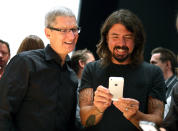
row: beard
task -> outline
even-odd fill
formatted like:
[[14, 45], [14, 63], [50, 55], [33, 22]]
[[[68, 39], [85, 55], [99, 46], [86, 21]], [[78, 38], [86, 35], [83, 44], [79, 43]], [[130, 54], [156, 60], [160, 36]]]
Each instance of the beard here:
[[[126, 46], [121, 46], [123, 47], [119, 46], [115, 46], [117, 47], [114, 47], [112, 57], [120, 63], [122, 63], [127, 60], [130, 56], [132, 54], [127, 53], [129, 52], [129, 48]], [[115, 53], [118, 52], [119, 49], [120, 49], [125, 52], [125, 54], [121, 54]]]

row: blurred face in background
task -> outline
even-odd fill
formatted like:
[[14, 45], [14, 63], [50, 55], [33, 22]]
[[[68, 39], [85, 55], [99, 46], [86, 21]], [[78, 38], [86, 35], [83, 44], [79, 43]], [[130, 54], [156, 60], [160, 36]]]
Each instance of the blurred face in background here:
[[88, 58], [86, 62], [87, 65], [89, 63], [95, 61], [95, 59], [93, 55], [94, 54], [88, 53], [87, 52]]
[[156, 53], [152, 55], [150, 61], [150, 63], [155, 65], [159, 67], [160, 67], [164, 74], [167, 70], [166, 71], [167, 67], [167, 63], [166, 62], [162, 62], [160, 59], [161, 54], [160, 53]]
[[0, 71], [2, 68], [3, 70], [6, 65], [10, 57], [9, 51], [7, 46], [5, 45], [7, 44], [0, 43]]

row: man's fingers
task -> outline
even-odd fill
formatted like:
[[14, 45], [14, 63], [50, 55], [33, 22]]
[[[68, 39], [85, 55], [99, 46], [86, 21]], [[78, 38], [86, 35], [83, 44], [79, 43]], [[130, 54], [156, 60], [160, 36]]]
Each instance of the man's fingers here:
[[98, 96], [110, 99], [112, 98], [112, 95], [109, 93], [104, 92], [100, 90], [96, 90], [95, 92], [95, 96]]

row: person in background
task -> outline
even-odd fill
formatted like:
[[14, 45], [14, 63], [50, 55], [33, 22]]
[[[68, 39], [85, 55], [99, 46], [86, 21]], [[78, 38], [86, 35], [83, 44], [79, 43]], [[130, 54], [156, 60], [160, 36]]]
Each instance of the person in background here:
[[[74, 70], [78, 77], [78, 82], [80, 86], [80, 82], [83, 70], [85, 66], [85, 65], [91, 62], [95, 61], [95, 58], [93, 54], [90, 50], [86, 49], [81, 49], [83, 50], [77, 50], [72, 53], [71, 60], [71, 68]], [[78, 130], [82, 130], [83, 128], [81, 124], [80, 115], [80, 113], [79, 100], [77, 99], [76, 117], [76, 124], [78, 128]], [[78, 99], [79, 91], [78, 93], [79, 87], [77, 90], [77, 97]]]
[[81, 79], [81, 76], [84, 68], [86, 64], [89, 64], [87, 63], [95, 61], [95, 58], [93, 54], [90, 50], [86, 49], [82, 49], [84, 50], [78, 50], [74, 51], [71, 57], [71, 65], [73, 70], [74, 70], [78, 77], [78, 79]]
[[25, 38], [20, 45], [18, 49], [17, 54], [21, 52], [26, 51], [37, 49], [41, 49], [45, 48], [44, 42], [43, 42], [41, 38], [36, 35], [30, 35], [26, 37]]
[[[162, 123], [161, 126], [162, 128], [159, 129], [162, 131], [178, 131], [178, 83], [173, 90], [171, 96], [171, 102], [169, 111], [166, 117]], [[178, 15], [177, 13], [176, 22], [176, 26], [178, 32]]]
[[77, 42], [80, 30], [77, 24], [76, 18], [73, 12], [69, 8], [63, 7], [57, 7], [59, 8], [54, 8], [47, 13], [45, 17], [45, 34], [48, 39], [50, 43], [43, 49], [34, 50], [21, 52], [12, 58], [8, 65], [0, 82], [0, 131], [68, 131], [75, 131], [75, 125], [76, 103], [77, 105], [76, 96], [76, 90], [78, 86], [77, 76], [76, 76], [75, 72], [71, 69], [69, 64], [70, 60], [68, 53], [74, 50]]
[[151, 56], [150, 63], [155, 65], [159, 67], [160, 67], [163, 72], [164, 77], [166, 86], [166, 98], [167, 104], [165, 104], [164, 117], [164, 119], [167, 114], [169, 110], [171, 99], [171, 94], [174, 87], [178, 84], [178, 80], [176, 74], [177, 60], [176, 55], [170, 50], [162, 47], [158, 47], [154, 49], [153, 49], [151, 53]]
[[2, 76], [4, 72], [4, 71], [9, 59], [10, 59], [10, 51], [9, 44], [6, 42], [2, 40], [0, 40], [0, 80]]
[[[144, 61], [143, 53], [144, 51], [145, 35], [143, 27], [141, 22], [135, 14], [128, 10], [124, 9], [120, 9], [112, 13], [105, 21], [101, 29], [101, 39], [97, 46], [97, 52], [100, 58], [101, 59], [90, 63], [85, 66], [82, 76], [79, 96], [80, 106], [80, 113], [81, 121], [88, 131], [140, 131], [139, 122], [141, 120], [151, 121], [159, 124], [162, 122], [164, 109], [165, 95], [165, 85], [163, 76], [162, 72], [160, 68]], [[123, 77], [124, 81], [123, 98], [118, 98], [116, 101], [112, 101], [112, 95], [108, 89], [109, 81], [109, 77]]]

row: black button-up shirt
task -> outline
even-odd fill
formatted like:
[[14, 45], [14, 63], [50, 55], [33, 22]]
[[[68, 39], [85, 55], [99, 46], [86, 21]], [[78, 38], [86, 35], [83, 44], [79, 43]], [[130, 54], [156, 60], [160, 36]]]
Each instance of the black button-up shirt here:
[[77, 78], [75, 74], [68, 64], [69, 58], [66, 59], [65, 64], [61, 67], [61, 60], [59, 56], [55, 53], [49, 45], [44, 49], [42, 49], [24, 52], [13, 57], [9, 63], [0, 82], [0, 131], [10, 131], [13, 125], [13, 130], [18, 131], [64, 131], [73, 130], [75, 121], [76, 101]]

